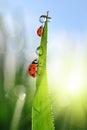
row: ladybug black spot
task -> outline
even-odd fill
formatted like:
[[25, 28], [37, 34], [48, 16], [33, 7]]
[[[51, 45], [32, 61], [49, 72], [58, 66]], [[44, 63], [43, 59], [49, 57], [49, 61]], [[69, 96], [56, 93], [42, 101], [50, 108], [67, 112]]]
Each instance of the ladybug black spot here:
[[34, 77], [34, 74], [31, 75]]
[[28, 70], [31, 71], [31, 69]]

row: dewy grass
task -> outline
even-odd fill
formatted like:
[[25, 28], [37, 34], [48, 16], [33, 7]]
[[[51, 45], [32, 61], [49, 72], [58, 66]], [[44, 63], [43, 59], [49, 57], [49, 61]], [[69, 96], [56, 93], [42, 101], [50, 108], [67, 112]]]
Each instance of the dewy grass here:
[[36, 85], [36, 90], [33, 102], [32, 111], [32, 130], [54, 130], [53, 118], [52, 117], [51, 105], [49, 97], [48, 86], [47, 76], [46, 67], [47, 47], [47, 29], [48, 21], [46, 20], [44, 24], [43, 33], [41, 39], [40, 46], [38, 52], [39, 50], [38, 65], [37, 70]]

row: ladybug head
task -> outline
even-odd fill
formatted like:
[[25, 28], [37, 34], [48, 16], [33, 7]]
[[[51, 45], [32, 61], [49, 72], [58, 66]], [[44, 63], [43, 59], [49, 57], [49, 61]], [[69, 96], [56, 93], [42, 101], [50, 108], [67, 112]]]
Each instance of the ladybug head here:
[[36, 58], [32, 63], [32, 64], [36, 64], [37, 65], [38, 64], [38, 60]]

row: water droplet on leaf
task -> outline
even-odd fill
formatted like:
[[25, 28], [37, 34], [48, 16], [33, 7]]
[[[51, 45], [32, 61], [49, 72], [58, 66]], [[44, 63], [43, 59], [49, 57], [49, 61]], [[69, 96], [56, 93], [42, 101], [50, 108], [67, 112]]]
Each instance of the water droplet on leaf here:
[[42, 23], [44, 23], [46, 21], [46, 17], [41, 17], [40, 15], [39, 21]]
[[37, 55], [41, 56], [43, 54], [43, 50], [42, 47], [38, 46], [40, 47], [37, 47], [36, 52]]
[[51, 17], [49, 17], [45, 15], [41, 15], [39, 19], [40, 22], [43, 23], [47, 20], [49, 23], [51, 21]]

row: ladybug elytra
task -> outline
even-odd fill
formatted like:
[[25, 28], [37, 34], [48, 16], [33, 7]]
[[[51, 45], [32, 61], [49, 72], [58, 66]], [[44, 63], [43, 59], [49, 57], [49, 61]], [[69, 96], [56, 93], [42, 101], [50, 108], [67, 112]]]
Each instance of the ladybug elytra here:
[[37, 70], [37, 66], [38, 62], [37, 64], [37, 59], [36, 59], [29, 65], [28, 70], [29, 75], [33, 77], [34, 79], [36, 76]]
[[40, 26], [37, 31], [37, 35], [41, 37], [43, 32], [43, 26]]

